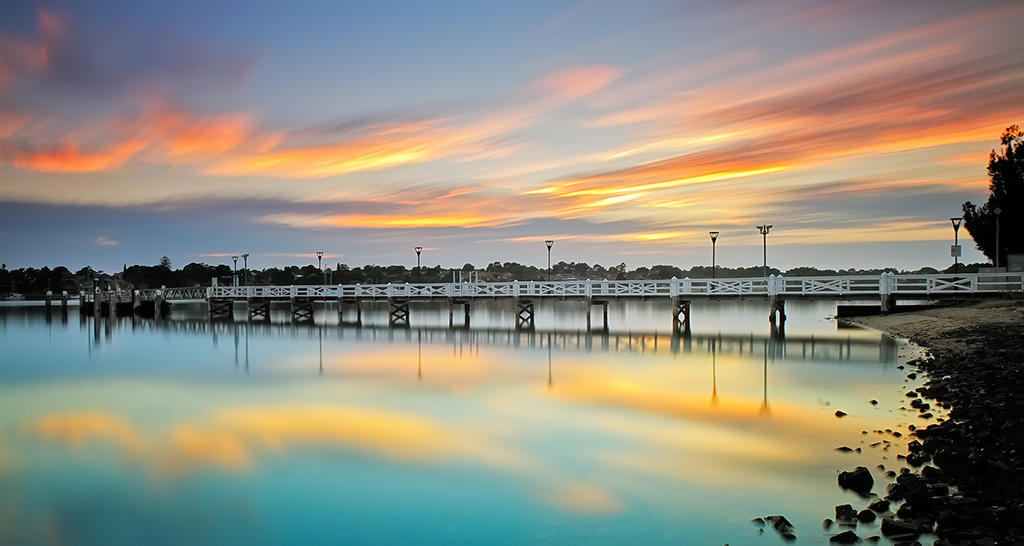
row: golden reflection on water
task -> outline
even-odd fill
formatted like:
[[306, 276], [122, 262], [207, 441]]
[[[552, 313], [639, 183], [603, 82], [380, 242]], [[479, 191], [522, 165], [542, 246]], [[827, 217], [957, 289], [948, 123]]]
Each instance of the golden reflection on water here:
[[[274, 460], [300, 459], [310, 451], [325, 452], [337, 465], [353, 460], [378, 465], [422, 469], [479, 467], [522, 488], [524, 496], [572, 514], [602, 515], [626, 512], [654, 489], [685, 486], [779, 488], [789, 475], [829, 458], [840, 430], [847, 434], [875, 418], [855, 415], [839, 423], [820, 402], [816, 385], [806, 386], [797, 365], [777, 366], [770, 341], [728, 339], [725, 348], [717, 341], [681, 339], [660, 335], [593, 338], [536, 334], [534, 346], [484, 347], [453, 335], [451, 343], [426, 342], [422, 331], [387, 343], [330, 340], [320, 328], [310, 334], [310, 344], [292, 338], [286, 351], [267, 354], [255, 349], [252, 376], [274, 378], [259, 382], [227, 381], [207, 389], [192, 383], [140, 378], [129, 388], [100, 379], [93, 383], [18, 386], [19, 437], [11, 446], [26, 453], [48, 443], [75, 448], [63, 454], [74, 462], [93, 446], [112, 448], [159, 479], [173, 480], [212, 470], [257, 477]], [[250, 373], [248, 328], [244, 346], [245, 372]], [[0, 443], [0, 471], [10, 457]], [[235, 364], [239, 371], [239, 337], [235, 337]]]

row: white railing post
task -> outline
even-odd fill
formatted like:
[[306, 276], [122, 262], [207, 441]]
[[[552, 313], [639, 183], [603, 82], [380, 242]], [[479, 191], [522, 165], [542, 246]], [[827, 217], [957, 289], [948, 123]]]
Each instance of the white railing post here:
[[692, 295], [692, 282], [689, 277], [685, 277], [682, 281], [682, 285], [680, 293], [683, 295]]
[[297, 295], [297, 290], [295, 286], [296, 285], [290, 285], [289, 290], [289, 292], [290, 298], [294, 299]]
[[392, 283], [388, 282], [385, 288], [385, 293], [386, 297], [391, 298], [392, 294]]
[[669, 294], [671, 298], [675, 298], [679, 295], [679, 291], [678, 280], [674, 275], [669, 281]]
[[585, 281], [585, 296], [588, 300], [592, 298], [592, 283], [591, 279], [587, 278]]
[[775, 283], [775, 278], [774, 273], [768, 277], [766, 286], [768, 295], [773, 298], [777, 293]]
[[513, 292], [513, 296], [514, 298], [518, 298], [520, 294], [520, 285], [518, 280], [514, 280], [512, 284]]
[[354, 297], [357, 298], [361, 295], [361, 283], [356, 283], [354, 287]]

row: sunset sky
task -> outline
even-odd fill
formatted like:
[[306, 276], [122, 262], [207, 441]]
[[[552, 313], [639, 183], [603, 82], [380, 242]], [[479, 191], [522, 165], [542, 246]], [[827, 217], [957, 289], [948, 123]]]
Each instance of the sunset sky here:
[[[123, 263], [153, 264], [167, 254], [178, 267], [192, 261], [231, 264], [230, 255], [249, 251], [251, 267], [313, 263], [316, 249], [328, 253], [324, 264], [416, 263], [412, 246], [424, 246], [423, 265], [515, 261], [543, 265], [546, 239], [554, 239], [553, 260], [691, 267], [711, 262], [708, 230], [718, 230], [717, 263], [731, 267], [761, 264], [761, 238], [754, 225], [770, 222], [768, 264], [780, 267], [946, 267], [960, 203], [987, 196], [986, 162], [1004, 127], [1024, 121], [1024, 2], [1002, 2], [403, 2], [4, 2], [0, 7], [0, 259], [10, 267], [60, 265], [118, 270]], [[963, 229], [964, 262], [984, 261]]]

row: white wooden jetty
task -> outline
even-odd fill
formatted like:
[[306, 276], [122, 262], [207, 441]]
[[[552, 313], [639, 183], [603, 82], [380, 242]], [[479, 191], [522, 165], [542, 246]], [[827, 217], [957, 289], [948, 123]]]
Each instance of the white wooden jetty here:
[[796, 277], [775, 276], [750, 278], [639, 280], [600, 280], [369, 284], [262, 286], [217, 286], [150, 289], [130, 293], [100, 292], [82, 295], [82, 309], [98, 308], [97, 302], [131, 302], [136, 308], [152, 301], [155, 309], [162, 309], [169, 301], [207, 301], [211, 318], [231, 318], [236, 301], [247, 302], [249, 319], [269, 319], [270, 303], [289, 302], [293, 321], [313, 321], [313, 302], [336, 301], [339, 317], [346, 306], [355, 306], [356, 322], [361, 322], [361, 302], [386, 300], [390, 306], [390, 325], [409, 326], [409, 302], [446, 302], [449, 306], [449, 325], [454, 326], [452, 308], [462, 305], [464, 312], [463, 325], [469, 326], [471, 304], [477, 300], [507, 299], [516, 302], [516, 328], [533, 329], [534, 303], [540, 301], [581, 300], [587, 303], [587, 326], [590, 330], [591, 305], [602, 306], [607, 325], [607, 303], [614, 300], [632, 298], [650, 299], [663, 298], [673, 303], [673, 323], [682, 329], [689, 329], [691, 300], [707, 298], [764, 298], [769, 302], [771, 320], [785, 321], [785, 301], [806, 298], [833, 299], [838, 301], [867, 300], [879, 301], [882, 313], [892, 311], [899, 300], [932, 300], [970, 296], [1024, 293], [1024, 273], [935, 274], [898, 274]]

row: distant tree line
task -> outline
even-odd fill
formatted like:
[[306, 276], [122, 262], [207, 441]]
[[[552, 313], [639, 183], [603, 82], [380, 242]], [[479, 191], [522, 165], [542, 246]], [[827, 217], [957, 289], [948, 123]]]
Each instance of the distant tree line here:
[[[48, 289], [57, 294], [65, 290], [72, 294], [91, 289], [98, 284], [102, 290], [112, 286], [141, 289], [167, 287], [209, 286], [215, 277], [220, 285], [232, 285], [236, 272], [229, 265], [212, 265], [194, 262], [175, 270], [167, 257], [163, 257], [157, 265], [125, 265], [121, 271], [112, 274], [86, 266], [73, 273], [67, 267], [7, 269], [6, 264], [0, 266], [0, 295], [21, 294], [31, 297], [41, 297]], [[371, 284], [418, 282], [441, 283], [461, 279], [469, 281], [469, 272], [474, 272], [481, 281], [489, 282], [545, 280], [549, 275], [547, 269], [513, 262], [495, 262], [480, 269], [468, 262], [459, 268], [445, 268], [439, 265], [422, 267], [418, 270], [401, 265], [353, 267], [340, 263], [321, 272], [315, 265], [278, 267], [237, 270], [238, 283], [252, 285]], [[668, 265], [642, 266], [629, 270], [624, 262], [610, 268], [595, 264], [562, 261], [552, 265], [550, 273], [552, 280], [639, 280], [679, 278], [711, 278], [711, 266], [696, 266], [686, 269]], [[769, 267], [768, 274], [791, 276], [877, 275], [884, 272], [903, 273], [939, 273], [936, 269], [928, 267], [912, 271], [892, 269], [821, 269], [804, 266], [783, 271]], [[760, 277], [762, 273], [762, 266], [732, 268], [718, 266], [715, 271], [716, 278]], [[960, 272], [976, 272], [987, 264], [961, 265]], [[943, 272], [952, 273], [952, 265]]]

